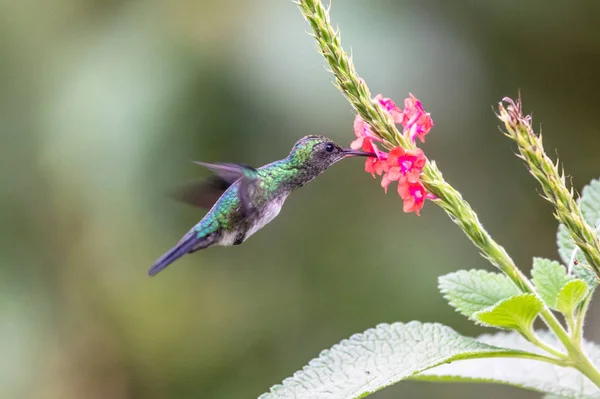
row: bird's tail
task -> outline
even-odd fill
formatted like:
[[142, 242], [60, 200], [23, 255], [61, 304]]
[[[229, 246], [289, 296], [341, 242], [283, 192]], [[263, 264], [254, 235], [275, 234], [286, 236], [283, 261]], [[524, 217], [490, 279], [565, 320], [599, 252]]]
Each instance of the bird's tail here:
[[153, 266], [149, 269], [148, 274], [151, 277], [155, 275], [184, 255], [209, 246], [212, 242], [209, 237], [202, 237], [198, 238], [195, 231], [192, 230], [185, 235], [177, 244], [157, 260]]

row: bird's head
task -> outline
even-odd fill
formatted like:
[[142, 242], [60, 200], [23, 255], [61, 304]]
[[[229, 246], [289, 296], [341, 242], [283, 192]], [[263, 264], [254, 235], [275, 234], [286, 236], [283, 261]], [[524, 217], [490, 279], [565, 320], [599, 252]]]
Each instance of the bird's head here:
[[326, 137], [317, 135], [309, 135], [303, 137], [296, 142], [290, 153], [289, 158], [296, 166], [305, 168], [317, 174], [321, 173], [335, 163], [347, 157], [362, 156], [375, 156], [375, 154], [367, 152], [355, 150], [348, 148], [343, 148], [332, 140]]

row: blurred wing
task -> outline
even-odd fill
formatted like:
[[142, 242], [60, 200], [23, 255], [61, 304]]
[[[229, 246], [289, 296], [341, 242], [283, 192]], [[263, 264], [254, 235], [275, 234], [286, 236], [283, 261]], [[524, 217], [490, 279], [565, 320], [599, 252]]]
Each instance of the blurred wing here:
[[192, 206], [210, 209], [214, 204], [233, 182], [229, 182], [217, 176], [210, 176], [212, 177], [202, 180], [196, 180], [182, 185], [169, 193], [169, 196], [174, 199]]
[[193, 162], [209, 169], [216, 174], [207, 180], [195, 181], [188, 184], [175, 191], [172, 196], [177, 199], [185, 203], [199, 207], [207, 208], [211, 208], [224, 192], [237, 180], [241, 179], [238, 194], [243, 211], [246, 216], [253, 212], [254, 208], [250, 200], [250, 190], [257, 188], [258, 172], [252, 167], [247, 165], [231, 163], [226, 163], [214, 164], [199, 162]]

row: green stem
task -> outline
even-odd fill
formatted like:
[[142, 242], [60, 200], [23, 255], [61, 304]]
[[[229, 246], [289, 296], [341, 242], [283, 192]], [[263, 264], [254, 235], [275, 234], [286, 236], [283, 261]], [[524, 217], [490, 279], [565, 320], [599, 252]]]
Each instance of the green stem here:
[[581, 344], [583, 337], [583, 326], [585, 317], [591, 301], [592, 295], [590, 292], [580, 307], [576, 317], [575, 326], [571, 332], [571, 337], [574, 344], [577, 349], [577, 353], [572, 353], [572, 355], [576, 360], [575, 368], [591, 380], [596, 386], [600, 387], [600, 371], [590, 361], [583, 351]]
[[600, 372], [590, 361], [584, 353], [580, 350], [578, 354], [576, 362], [574, 367], [587, 377], [591, 381], [598, 387], [600, 387]]
[[574, 328], [572, 332], [572, 338], [577, 345], [580, 345], [583, 337], [583, 327], [584, 321], [589, 305], [591, 301], [592, 295], [590, 292], [582, 304], [577, 314], [576, 323]]
[[503, 352], [487, 353], [473, 354], [463, 359], [457, 360], [456, 361], [476, 359], [491, 358], [513, 358], [535, 360], [544, 362], [564, 367], [568, 366], [568, 362], [560, 358], [555, 358], [542, 355], [534, 353], [526, 352], [519, 352], [511, 351], [509, 352]]
[[571, 339], [574, 340], [574, 333], [576, 325], [576, 322], [573, 313], [569, 313], [564, 315], [566, 323], [568, 327], [568, 329], [571, 335]]
[[556, 357], [559, 359], [566, 360], [568, 359], [568, 355], [559, 351], [543, 342], [535, 333], [532, 329], [527, 331], [521, 331], [521, 333], [524, 337], [526, 339], [535, 345]]

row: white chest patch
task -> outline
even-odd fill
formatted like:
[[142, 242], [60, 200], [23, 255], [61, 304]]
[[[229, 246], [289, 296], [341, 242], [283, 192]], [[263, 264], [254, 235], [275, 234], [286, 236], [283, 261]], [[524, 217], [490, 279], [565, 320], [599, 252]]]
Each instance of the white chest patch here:
[[[259, 211], [259, 213], [255, 219], [253, 225], [249, 227], [244, 237], [244, 241], [248, 239], [252, 235], [269, 223], [278, 215], [287, 197], [287, 194], [272, 201]], [[233, 231], [223, 231], [221, 238], [216, 245], [225, 246], [229, 246], [234, 245], [238, 236], [238, 232], [235, 228]]]
[[232, 231], [224, 231], [220, 240], [217, 244], [218, 245], [225, 246], [229, 246], [233, 245], [236, 239], [237, 233], [238, 232]]
[[279, 214], [284, 203], [287, 198], [287, 194], [272, 201], [263, 208], [260, 212], [259, 216], [253, 225], [251, 226], [246, 234], [245, 239], [247, 239], [270, 222]]

